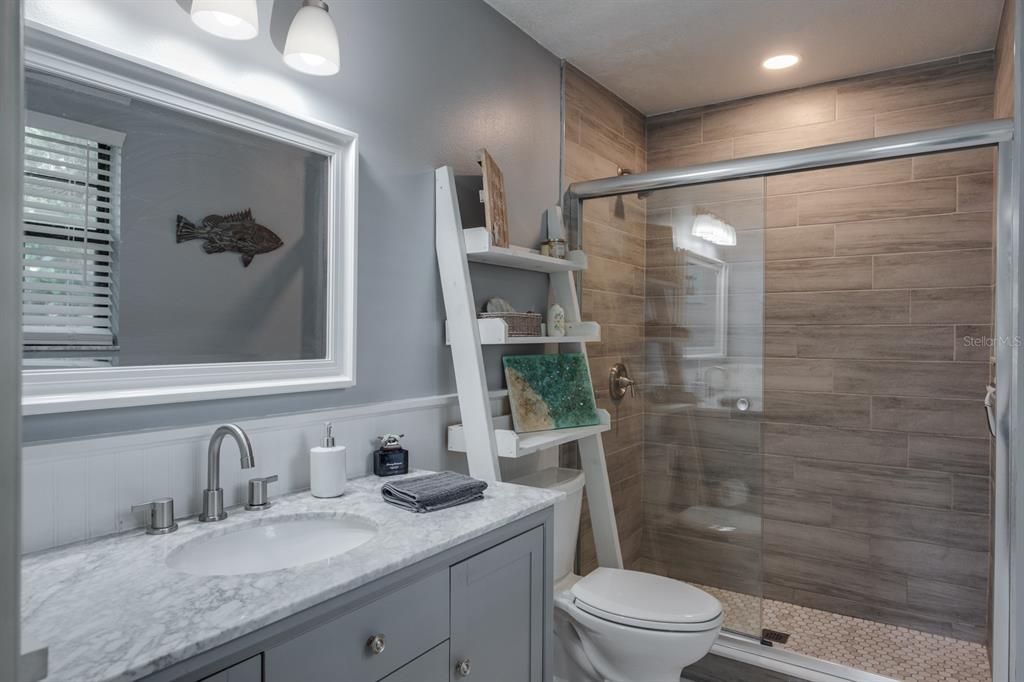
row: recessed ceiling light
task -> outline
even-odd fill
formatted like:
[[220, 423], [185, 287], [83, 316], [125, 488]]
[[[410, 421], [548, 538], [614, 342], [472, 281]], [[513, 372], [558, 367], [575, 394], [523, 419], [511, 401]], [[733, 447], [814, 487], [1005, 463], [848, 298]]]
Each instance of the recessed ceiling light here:
[[791, 54], [780, 54], [767, 59], [761, 64], [765, 69], [772, 70], [777, 70], [789, 68], [797, 64], [800, 60], [799, 56]]

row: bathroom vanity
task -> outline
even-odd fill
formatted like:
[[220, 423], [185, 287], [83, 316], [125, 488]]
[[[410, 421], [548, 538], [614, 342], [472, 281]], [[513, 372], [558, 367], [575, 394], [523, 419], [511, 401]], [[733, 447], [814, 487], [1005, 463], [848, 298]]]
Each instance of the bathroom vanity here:
[[[135, 532], [25, 557], [23, 615], [25, 633], [50, 647], [50, 680], [91, 681], [141, 679], [157, 681], [259, 682], [350, 681], [425, 682], [468, 679], [526, 681], [551, 680], [552, 506], [561, 494], [504, 483], [490, 484], [483, 501], [429, 514], [414, 514], [385, 504], [380, 498], [381, 479], [370, 477], [353, 481], [349, 494], [326, 501], [303, 493], [277, 499], [269, 511], [232, 510], [227, 520], [206, 524], [186, 520], [175, 533], [158, 537]], [[182, 563], [185, 551], [267, 525], [267, 552], [275, 552], [273, 534], [289, 524], [309, 520], [372, 521], [375, 531], [370, 539], [338, 556], [289, 567], [230, 575], [238, 566]], [[273, 561], [295, 561], [288, 557], [273, 557]]]

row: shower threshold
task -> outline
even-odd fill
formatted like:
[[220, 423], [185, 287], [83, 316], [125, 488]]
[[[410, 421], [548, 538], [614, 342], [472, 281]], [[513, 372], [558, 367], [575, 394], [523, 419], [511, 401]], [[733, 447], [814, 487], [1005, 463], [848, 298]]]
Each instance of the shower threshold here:
[[895, 680], [903, 682], [933, 682], [940, 680], [963, 682], [991, 682], [988, 654], [984, 645], [796, 605], [701, 585], [703, 589], [714, 595], [722, 602], [726, 612], [726, 628], [757, 633], [763, 628], [783, 631], [791, 635], [785, 645], [764, 646], [756, 638], [726, 632], [720, 639], [712, 653], [810, 680], [848, 680], [860, 682]]

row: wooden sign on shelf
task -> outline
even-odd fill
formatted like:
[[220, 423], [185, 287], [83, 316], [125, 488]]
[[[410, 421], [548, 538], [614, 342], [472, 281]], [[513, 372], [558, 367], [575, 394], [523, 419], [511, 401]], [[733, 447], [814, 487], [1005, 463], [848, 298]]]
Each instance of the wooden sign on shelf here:
[[479, 162], [483, 171], [483, 187], [482, 196], [485, 206], [485, 221], [494, 246], [505, 247], [509, 245], [508, 215], [506, 202], [503, 176], [501, 170], [486, 149], [481, 149]]

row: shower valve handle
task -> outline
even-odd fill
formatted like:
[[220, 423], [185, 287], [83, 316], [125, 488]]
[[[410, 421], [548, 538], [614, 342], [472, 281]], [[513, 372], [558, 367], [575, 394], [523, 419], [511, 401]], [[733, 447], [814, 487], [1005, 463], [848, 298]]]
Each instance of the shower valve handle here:
[[636, 397], [635, 381], [629, 377], [628, 371], [624, 364], [620, 363], [616, 363], [609, 371], [609, 394], [613, 401], [617, 401], [622, 399], [628, 391], [632, 397]]

